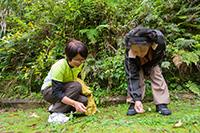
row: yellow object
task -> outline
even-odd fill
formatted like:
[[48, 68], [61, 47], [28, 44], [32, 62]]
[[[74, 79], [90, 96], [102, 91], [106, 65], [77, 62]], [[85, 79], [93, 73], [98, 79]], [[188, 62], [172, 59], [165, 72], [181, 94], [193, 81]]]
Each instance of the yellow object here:
[[79, 78], [75, 79], [75, 81], [79, 82], [82, 86], [82, 94], [86, 96], [88, 99], [88, 103], [86, 107], [87, 107], [87, 112], [85, 113], [88, 117], [89, 116], [93, 114], [97, 111], [97, 108], [95, 102], [93, 98], [93, 96], [92, 92], [88, 86], [86, 86], [86, 85], [83, 80], [82, 80]]

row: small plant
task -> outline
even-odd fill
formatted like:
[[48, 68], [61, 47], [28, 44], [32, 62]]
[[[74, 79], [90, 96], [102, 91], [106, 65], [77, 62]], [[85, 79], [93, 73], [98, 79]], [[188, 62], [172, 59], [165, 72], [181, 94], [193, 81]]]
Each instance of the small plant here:
[[191, 82], [193, 81], [189, 81], [186, 83], [186, 87], [194, 93], [200, 96], [200, 86], [195, 83]]

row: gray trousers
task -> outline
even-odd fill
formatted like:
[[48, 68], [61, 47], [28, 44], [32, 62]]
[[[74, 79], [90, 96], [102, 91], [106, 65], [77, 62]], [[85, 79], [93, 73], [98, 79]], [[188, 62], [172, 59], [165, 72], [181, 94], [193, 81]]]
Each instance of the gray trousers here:
[[[170, 102], [170, 98], [168, 88], [164, 78], [161, 72], [161, 69], [159, 65], [156, 65], [155, 67], [151, 69], [150, 75], [149, 78], [151, 82], [151, 87], [154, 99], [153, 98], [153, 103], [154, 105], [163, 104], [169, 104]], [[144, 98], [145, 94], [146, 86], [144, 80], [144, 76], [143, 71], [141, 68], [139, 72], [140, 80], [140, 86], [142, 90], [141, 89], [142, 93], [142, 99]], [[134, 103], [134, 102], [131, 96], [128, 93], [127, 98], [127, 102], [130, 103]]]
[[[65, 104], [60, 101], [55, 97], [52, 94], [52, 87], [50, 87], [46, 88], [46, 89], [42, 91], [43, 98], [50, 103], [53, 104], [53, 108], [49, 111], [51, 112], [55, 112], [66, 113], [73, 111], [75, 111], [75, 108], [70, 105], [66, 104]], [[87, 97], [81, 94], [82, 88], [81, 84], [78, 82], [70, 82], [68, 83], [64, 83], [62, 90], [65, 95], [70, 98], [74, 100], [82, 103], [86, 106], [88, 102], [88, 101]]]

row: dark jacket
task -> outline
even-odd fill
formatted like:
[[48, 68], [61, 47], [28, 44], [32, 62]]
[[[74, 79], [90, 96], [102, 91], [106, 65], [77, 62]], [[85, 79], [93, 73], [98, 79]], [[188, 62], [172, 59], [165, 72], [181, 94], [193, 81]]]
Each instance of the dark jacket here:
[[156, 47], [152, 48], [152, 60], [141, 66], [140, 58], [136, 56], [136, 58], [131, 57], [130, 58], [128, 53], [130, 49], [130, 45], [129, 47], [127, 42], [126, 44], [125, 59], [125, 66], [126, 76], [128, 88], [128, 92], [135, 102], [136, 101], [141, 101], [141, 97], [142, 93], [141, 92], [141, 88], [139, 85], [140, 80], [139, 75], [139, 70], [142, 68], [144, 72], [144, 75], [149, 76], [151, 68], [158, 64], [161, 65], [161, 63], [165, 55], [165, 53], [166, 45], [164, 36], [160, 31], [156, 30], [153, 30], [156, 32], [157, 36], [157, 38], [155, 42], [157, 44]]

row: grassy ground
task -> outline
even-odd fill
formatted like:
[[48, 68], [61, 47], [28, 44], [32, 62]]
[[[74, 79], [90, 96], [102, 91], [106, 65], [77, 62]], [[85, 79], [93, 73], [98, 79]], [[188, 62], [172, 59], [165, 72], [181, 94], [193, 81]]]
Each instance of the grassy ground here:
[[[10, 108], [0, 109], [0, 132], [30, 133], [31, 132], [37, 133], [56, 132], [60, 133], [65, 132], [92, 132], [90, 133], [99, 132], [119, 132], [132, 133], [161, 132], [173, 132], [177, 133], [190, 132], [195, 133], [200, 132], [200, 100], [198, 99], [188, 100], [190, 99], [173, 100], [169, 106], [172, 111], [172, 115], [168, 116], [163, 116], [155, 112], [155, 106], [151, 102], [143, 104], [146, 111], [144, 114], [138, 114], [134, 116], [126, 116], [127, 108], [130, 106], [127, 104], [123, 104], [115, 105], [104, 107], [99, 107], [97, 113], [89, 117], [78, 114], [74, 114], [72, 119], [68, 122], [64, 124], [52, 123], [46, 123], [49, 115], [47, 109], [47, 108], [32, 109], [28, 110], [23, 110]], [[151, 108], [151, 111], [148, 110]]]

